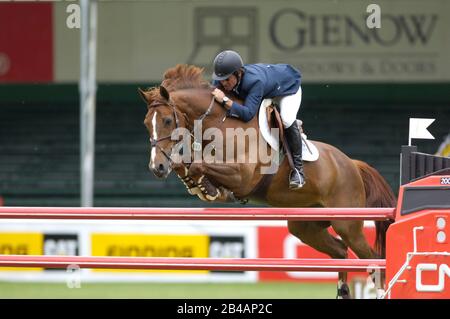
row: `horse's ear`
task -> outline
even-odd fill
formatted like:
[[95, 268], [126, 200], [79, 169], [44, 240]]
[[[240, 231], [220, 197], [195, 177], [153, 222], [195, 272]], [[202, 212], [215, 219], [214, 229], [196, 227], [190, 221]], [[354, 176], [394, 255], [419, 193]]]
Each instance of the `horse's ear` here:
[[148, 99], [145, 91], [144, 91], [140, 88], [138, 88], [138, 92], [141, 97], [146, 104], [148, 104]]
[[160, 86], [160, 95], [168, 101], [169, 101], [170, 97], [170, 95], [168, 91], [164, 86]]

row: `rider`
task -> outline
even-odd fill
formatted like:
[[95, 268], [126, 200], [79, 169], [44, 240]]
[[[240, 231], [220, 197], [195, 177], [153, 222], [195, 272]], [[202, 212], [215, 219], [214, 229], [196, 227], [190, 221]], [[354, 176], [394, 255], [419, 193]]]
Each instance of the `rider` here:
[[219, 53], [215, 58], [213, 66], [214, 70], [212, 77], [214, 86], [221, 85], [225, 91], [231, 91], [238, 97], [244, 100], [244, 106], [230, 100], [218, 87], [212, 92], [217, 102], [227, 109], [227, 115], [247, 122], [251, 120], [257, 113], [263, 99], [268, 98], [280, 97], [280, 114], [284, 127], [284, 131], [293, 159], [294, 167], [289, 176], [289, 187], [293, 189], [301, 188], [305, 182], [302, 159], [302, 145], [300, 133], [296, 120], [297, 113], [300, 107], [302, 94], [300, 83], [301, 75], [299, 71], [290, 65], [284, 64], [248, 64], [244, 65], [241, 57], [236, 51], [228, 50]]

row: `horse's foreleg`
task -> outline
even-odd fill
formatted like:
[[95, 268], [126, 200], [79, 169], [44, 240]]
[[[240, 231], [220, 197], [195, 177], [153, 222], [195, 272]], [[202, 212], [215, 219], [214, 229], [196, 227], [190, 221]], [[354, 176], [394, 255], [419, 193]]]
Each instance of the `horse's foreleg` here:
[[201, 194], [201, 191], [196, 183], [189, 174], [189, 169], [187, 165], [183, 163], [172, 164], [172, 168], [182, 182], [185, 186], [187, 190], [190, 195], [197, 195]]
[[[226, 164], [228, 165], [200, 163], [193, 163], [189, 169], [189, 175], [199, 188], [202, 196], [198, 196], [203, 200], [209, 201], [232, 202], [237, 201], [233, 193], [230, 189], [241, 185], [241, 179], [239, 174], [239, 165], [234, 165]], [[221, 185], [218, 187], [214, 185]]]
[[188, 190], [191, 195], [197, 195], [201, 200], [206, 201], [210, 201], [215, 200], [218, 196], [218, 192], [216, 188], [208, 181], [210, 180], [205, 179], [201, 165], [196, 164], [192, 164], [188, 166], [184, 164], [177, 164], [174, 168], [174, 170], [177, 174]]
[[220, 185], [228, 189], [233, 190], [237, 190], [242, 188], [243, 178], [241, 175], [241, 164], [235, 163], [219, 164], [216, 163], [212, 164], [202, 164], [203, 173], [217, 185]]

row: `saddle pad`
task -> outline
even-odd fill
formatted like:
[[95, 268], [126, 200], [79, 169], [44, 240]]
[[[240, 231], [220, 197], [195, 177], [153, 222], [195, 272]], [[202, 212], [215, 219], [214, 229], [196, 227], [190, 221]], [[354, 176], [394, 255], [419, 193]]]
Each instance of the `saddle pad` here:
[[[270, 146], [274, 151], [278, 152], [280, 148], [278, 136], [272, 133], [269, 127], [266, 110], [272, 103], [272, 99], [264, 99], [260, 105], [258, 118], [260, 131], [264, 139]], [[311, 141], [307, 140], [307, 136], [302, 133], [302, 159], [305, 161], [316, 161], [319, 157], [319, 152], [317, 148]], [[297, 119], [297, 125], [301, 126], [301, 121]]]

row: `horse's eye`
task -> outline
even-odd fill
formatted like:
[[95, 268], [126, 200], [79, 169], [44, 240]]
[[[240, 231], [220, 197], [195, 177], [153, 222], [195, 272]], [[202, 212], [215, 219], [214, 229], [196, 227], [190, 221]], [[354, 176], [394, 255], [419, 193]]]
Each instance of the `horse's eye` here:
[[163, 122], [166, 127], [172, 124], [172, 119], [170, 118], [165, 118]]

